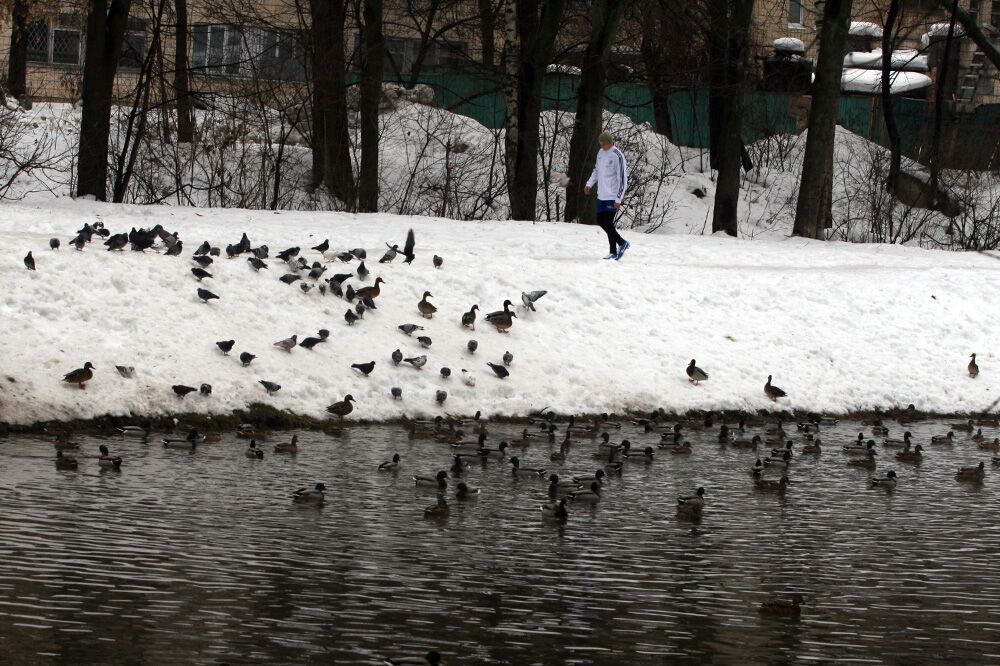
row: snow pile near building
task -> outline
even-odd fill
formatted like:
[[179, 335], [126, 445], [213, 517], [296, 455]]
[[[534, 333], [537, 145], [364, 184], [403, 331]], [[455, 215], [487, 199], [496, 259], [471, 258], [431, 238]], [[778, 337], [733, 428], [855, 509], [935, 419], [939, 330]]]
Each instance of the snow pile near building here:
[[[921, 410], [945, 412], [987, 411], [997, 398], [994, 311], [1000, 295], [1000, 264], [994, 256], [925, 251], [911, 247], [810, 242], [798, 239], [763, 244], [722, 237], [627, 234], [634, 246], [620, 263], [601, 261], [605, 242], [597, 228], [547, 223], [472, 223], [378, 215], [120, 206], [65, 200], [5, 204], [0, 224], [0, 271], [4, 333], [0, 341], [0, 421], [23, 424], [45, 420], [190, 412], [226, 414], [256, 402], [314, 417], [324, 417], [326, 406], [350, 393], [357, 399], [356, 418], [376, 419], [444, 413], [522, 415], [547, 407], [568, 413], [635, 410], [774, 409], [761, 390], [768, 374], [790, 395], [776, 406], [833, 413], [914, 404]], [[205, 239], [220, 247], [237, 242], [243, 231], [275, 252], [297, 245], [310, 263], [321, 256], [307, 248], [329, 238], [334, 249], [367, 248], [372, 276], [348, 281], [356, 287], [382, 276], [386, 282], [376, 310], [352, 327], [344, 322], [345, 300], [278, 281], [287, 269], [272, 257], [269, 269], [255, 273], [244, 258], [215, 260], [203, 285], [221, 297], [206, 305], [197, 299], [190, 254]], [[85, 223], [101, 219], [112, 232], [161, 224], [184, 241], [184, 256], [108, 251], [96, 243], [77, 253], [65, 242]], [[475, 332], [461, 328], [459, 317], [475, 303], [489, 312], [531, 290], [548, 290], [532, 313], [519, 306], [511, 333], [501, 335], [480, 319]], [[401, 243], [411, 225], [417, 233], [417, 260], [412, 265], [376, 263], [387, 242]], [[286, 353], [272, 344], [291, 335], [315, 335], [321, 327], [333, 332], [327, 343]], [[85, 391], [62, 383], [61, 376], [90, 360], [98, 369]], [[390, 355], [397, 347], [408, 357], [428, 355], [424, 370], [392, 365]], [[403, 323], [421, 324], [433, 343], [428, 350], [396, 328]], [[175, 397], [170, 386], [212, 384], [212, 396]], [[689, 383], [683, 370], [692, 357], [711, 377], [699, 387]], [[426, 289], [439, 310], [433, 320], [421, 320], [415, 306]], [[497, 379], [485, 363], [499, 363], [506, 350], [515, 356], [508, 379]], [[977, 352], [981, 373], [975, 381], [964, 372], [971, 352]], [[375, 360], [378, 366], [369, 378], [359, 375], [350, 364]], [[356, 265], [330, 261], [327, 275], [352, 272]], [[224, 357], [214, 342], [235, 338], [233, 354]], [[280, 383], [281, 391], [269, 397], [258, 380]], [[26, 271], [21, 260], [32, 249], [38, 271]], [[476, 374], [475, 388], [458, 378], [463, 367]], [[242, 350], [258, 356], [248, 368], [236, 359]], [[119, 377], [115, 365], [134, 366], [134, 378]], [[62, 250], [48, 250], [51, 236], [62, 238]], [[448, 391], [443, 407], [434, 403], [437, 390]], [[403, 388], [402, 402], [389, 396], [394, 385]], [[434, 253], [445, 259], [440, 271], [431, 266]], [[470, 338], [480, 343], [475, 355], [466, 350]], [[445, 365], [453, 371], [449, 380], [438, 373]]]

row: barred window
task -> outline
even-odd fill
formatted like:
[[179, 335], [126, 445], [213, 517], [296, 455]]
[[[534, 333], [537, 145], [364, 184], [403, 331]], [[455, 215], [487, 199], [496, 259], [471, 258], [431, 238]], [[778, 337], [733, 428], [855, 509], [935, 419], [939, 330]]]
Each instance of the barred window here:
[[49, 58], [49, 34], [50, 30], [48, 22], [43, 20], [40, 20], [30, 23], [27, 29], [27, 60], [34, 62], [48, 62]]
[[230, 25], [206, 24], [194, 24], [192, 31], [192, 66], [211, 74], [239, 77], [259, 76], [279, 80], [300, 80], [304, 78], [304, 58], [293, 33], [274, 31]]
[[81, 64], [81, 32], [76, 29], [58, 27], [52, 30], [52, 55], [51, 62], [59, 64]]

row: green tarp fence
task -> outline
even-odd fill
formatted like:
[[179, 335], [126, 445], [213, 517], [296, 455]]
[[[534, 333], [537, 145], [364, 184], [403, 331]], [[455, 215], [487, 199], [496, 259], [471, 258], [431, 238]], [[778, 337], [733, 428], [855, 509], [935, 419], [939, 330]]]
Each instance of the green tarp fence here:
[[[431, 72], [419, 76], [419, 82], [434, 88], [439, 106], [474, 119], [493, 130], [503, 126], [505, 103], [499, 82], [486, 76]], [[673, 143], [681, 146], [707, 148], [709, 144], [707, 89], [690, 89], [671, 92], [668, 101]], [[746, 96], [743, 138], [747, 143], [772, 135], [795, 132], [796, 123], [790, 108], [792, 96], [782, 93], [751, 92]], [[905, 156], [918, 159], [929, 144], [933, 119], [932, 102], [896, 97], [893, 101]], [[885, 144], [886, 136], [878, 97], [864, 96], [841, 97], [837, 124], [870, 140]], [[634, 121], [656, 127], [651, 94], [646, 86], [638, 84], [616, 84], [606, 87], [605, 106], [607, 111], [626, 115]], [[575, 111], [579, 76], [549, 74], [543, 82], [543, 110]], [[1000, 105], [979, 106], [973, 117], [962, 120], [963, 130], [974, 132], [979, 125], [991, 137], [1000, 127]]]

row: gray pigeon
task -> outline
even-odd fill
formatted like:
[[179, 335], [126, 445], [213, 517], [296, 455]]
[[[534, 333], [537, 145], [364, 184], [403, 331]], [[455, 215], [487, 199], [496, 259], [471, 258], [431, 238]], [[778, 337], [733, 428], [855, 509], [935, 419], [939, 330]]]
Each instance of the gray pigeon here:
[[380, 258], [379, 263], [389, 263], [393, 261], [396, 257], [398, 252], [399, 252], [398, 245], [394, 245], [390, 246], [386, 243], [388, 249], [381, 259]]
[[130, 378], [134, 377], [135, 368], [131, 366], [126, 366], [116, 365], [115, 367], [118, 373], [124, 378]]
[[211, 247], [210, 243], [206, 240], [196, 249], [194, 253], [196, 256], [201, 255], [206, 255], [210, 253]]
[[411, 336], [413, 332], [419, 330], [423, 330], [422, 326], [411, 324], [405, 324], [398, 327], [398, 328], [407, 335]]
[[447, 398], [447, 392], [443, 390], [438, 390], [435, 397], [436, 401], [439, 405], [443, 404]]
[[502, 358], [503, 362], [505, 366], [510, 366], [513, 360], [513, 355], [509, 351], [505, 351]]
[[427, 360], [426, 355], [422, 355], [417, 357], [409, 358], [404, 359], [404, 361], [412, 365], [415, 369], [420, 369], [426, 364]]
[[292, 273], [287, 273], [279, 278], [282, 282], [289, 285], [293, 283], [298, 280], [302, 280], [300, 276]]
[[265, 380], [259, 380], [259, 382], [265, 389], [269, 395], [271, 395], [277, 392], [281, 389], [281, 385], [276, 383]]
[[505, 366], [496, 364], [488, 361], [488, 366], [492, 369], [498, 378], [503, 379], [509, 376], [509, 372]]
[[347, 309], [344, 316], [345, 320], [348, 325], [352, 325], [360, 319], [353, 310]]
[[268, 269], [267, 264], [263, 261], [255, 256], [251, 256], [246, 259], [257, 272], [261, 269]]
[[394, 365], [398, 365], [402, 362], [403, 358], [402, 352], [398, 349], [396, 349], [391, 356]]
[[302, 282], [304, 283], [300, 283], [299, 287], [303, 293], [308, 293], [313, 287], [313, 285], [306, 283]]
[[521, 299], [524, 306], [531, 311], [536, 311], [534, 303], [548, 293], [544, 289], [539, 291], [534, 291], [526, 293], [522, 291]]
[[297, 335], [293, 335], [290, 337], [277, 342], [272, 345], [278, 347], [290, 353], [292, 349], [297, 345]]
[[391, 393], [392, 397], [397, 400], [402, 399], [402, 389], [399, 387], [391, 387]]
[[475, 353], [478, 348], [478, 343], [475, 339], [470, 339], [467, 344], [467, 348], [470, 353]]
[[351, 250], [351, 254], [359, 260], [363, 260], [367, 258], [367, 251], [363, 248], [356, 248]]
[[428, 336], [419, 336], [417, 339], [421, 346], [425, 348], [429, 348], [432, 344], [432, 339]]
[[356, 274], [362, 280], [366, 280], [370, 272], [366, 267], [362, 260], [357, 269]]

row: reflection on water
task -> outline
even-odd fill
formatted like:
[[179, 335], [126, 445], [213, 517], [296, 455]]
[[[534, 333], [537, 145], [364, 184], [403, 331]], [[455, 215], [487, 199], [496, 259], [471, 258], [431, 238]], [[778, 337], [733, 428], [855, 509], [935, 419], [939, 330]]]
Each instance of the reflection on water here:
[[[603, 499], [594, 507], [573, 506], [565, 526], [542, 521], [538, 507], [546, 498], [545, 480], [514, 479], [507, 463], [474, 464], [462, 478], [484, 492], [475, 502], [451, 502], [447, 519], [427, 520], [422, 515], [436, 493], [414, 487], [411, 474], [429, 475], [450, 465], [448, 445], [407, 439], [405, 431], [387, 427], [356, 428], [338, 438], [301, 432], [296, 456], [272, 455], [272, 444], [291, 435], [272, 435], [263, 461], [245, 458], [246, 441], [229, 438], [200, 446], [194, 454], [136, 440], [82, 438], [78, 471], [57, 470], [51, 440], [18, 436], [0, 440], [0, 659], [4, 662], [301, 663], [372, 664], [380, 657], [439, 649], [451, 664], [621, 664], [830, 662], [895, 663], [980, 663], [1000, 660], [1000, 570], [993, 561], [1000, 549], [997, 513], [1000, 472], [965, 434], [950, 446], [929, 445], [930, 436], [947, 430], [941, 423], [908, 425], [928, 455], [920, 466], [898, 463], [880, 446], [878, 475], [895, 468], [901, 481], [894, 492], [869, 488], [870, 471], [847, 466], [840, 447], [861, 429], [855, 423], [824, 429], [821, 456], [795, 455], [787, 497], [754, 492], [748, 470], [757, 454], [717, 445], [713, 434], [690, 433], [694, 454], [676, 457], [659, 451], [652, 465], [631, 464], [607, 482]], [[565, 477], [596, 469], [594, 440], [576, 440], [565, 463], [549, 462], [556, 445], [537, 440], [518, 454], [524, 466], [544, 466]], [[764, 616], [757, 609], [763, 600], [795, 592], [805, 595], [801, 620]], [[676, 496], [706, 487], [706, 508], [699, 526], [675, 519]], [[321, 508], [293, 504], [290, 492], [319, 481], [327, 484], [327, 500]], [[121, 471], [101, 471], [94, 457], [101, 442], [126, 459]], [[958, 483], [955, 470], [987, 460], [984, 484]], [[655, 446], [659, 436], [615, 430], [612, 437]], [[399, 473], [378, 473], [375, 467], [398, 451], [403, 456]], [[493, 428], [491, 445], [516, 429]]]

